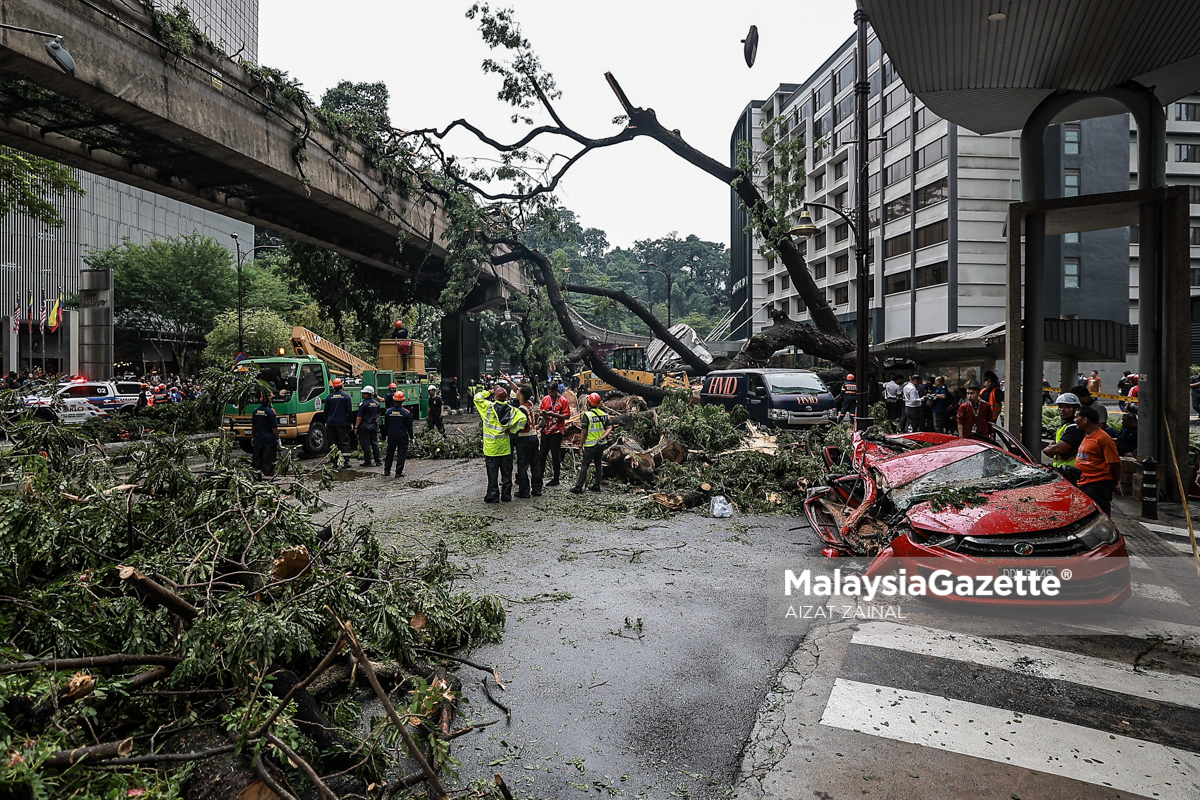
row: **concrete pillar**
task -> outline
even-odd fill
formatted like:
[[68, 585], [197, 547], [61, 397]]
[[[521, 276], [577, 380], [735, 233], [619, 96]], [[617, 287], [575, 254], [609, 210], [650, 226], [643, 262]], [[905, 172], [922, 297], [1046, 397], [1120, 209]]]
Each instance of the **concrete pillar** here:
[[479, 323], [463, 313], [445, 315], [441, 322], [442, 349], [440, 373], [444, 380], [448, 380], [453, 376], [457, 377], [460, 391], [465, 391], [464, 387], [480, 375], [479, 340]]
[[5, 318], [5, 344], [6, 362], [5, 371], [15, 371], [19, 372], [19, 334], [13, 330], [13, 321], [11, 317]]
[[63, 312], [66, 318], [65, 335], [70, 374], [79, 375], [79, 315], [73, 310], [64, 310]]
[[1062, 392], [1067, 392], [1077, 384], [1079, 369], [1079, 363], [1077, 358], [1063, 357], [1060, 361], [1060, 386]]

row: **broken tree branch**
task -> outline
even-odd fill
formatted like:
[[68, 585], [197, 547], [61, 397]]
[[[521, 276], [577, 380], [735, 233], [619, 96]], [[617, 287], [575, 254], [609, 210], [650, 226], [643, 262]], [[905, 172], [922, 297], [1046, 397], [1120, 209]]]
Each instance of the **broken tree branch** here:
[[341, 800], [321, 779], [310, 764], [285, 743], [273, 734], [267, 733], [265, 737], [267, 741], [280, 750], [293, 764], [299, 768], [316, 788], [321, 796], [327, 800]]
[[51, 754], [42, 763], [42, 768], [60, 770], [87, 761], [95, 761], [109, 758], [126, 756], [133, 750], [133, 738], [128, 738], [118, 741], [61, 751]]
[[130, 583], [138, 594], [147, 600], [152, 600], [166, 607], [178, 616], [187, 621], [193, 620], [201, 614], [200, 610], [144, 574], [136, 568], [131, 566], [117, 566], [118, 574], [121, 579]]
[[156, 665], [173, 667], [183, 661], [183, 657], [173, 656], [126, 654], [109, 654], [111, 655], [65, 659], [51, 659], [0, 664], [0, 675], [31, 671], [41, 668], [47, 668], [53, 671], [60, 671], [115, 666]]

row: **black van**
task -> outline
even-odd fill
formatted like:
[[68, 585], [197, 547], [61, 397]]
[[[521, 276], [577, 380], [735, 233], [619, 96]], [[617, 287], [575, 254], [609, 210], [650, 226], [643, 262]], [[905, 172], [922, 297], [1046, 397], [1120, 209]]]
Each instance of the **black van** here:
[[750, 418], [764, 425], [779, 427], [802, 427], [836, 421], [837, 415], [835, 400], [829, 389], [815, 372], [808, 370], [786, 369], [716, 370], [705, 376], [699, 399], [705, 404], [718, 404], [730, 409], [737, 406], [745, 407]]

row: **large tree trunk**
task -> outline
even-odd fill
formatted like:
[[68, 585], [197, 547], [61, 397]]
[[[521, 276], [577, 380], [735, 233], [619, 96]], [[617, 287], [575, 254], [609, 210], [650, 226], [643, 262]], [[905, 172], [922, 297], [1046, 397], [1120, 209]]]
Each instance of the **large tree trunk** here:
[[574, 325], [550, 261], [545, 255], [514, 239], [509, 239], [496, 243], [508, 245], [510, 252], [493, 259], [493, 263], [505, 263], [519, 259], [530, 262], [537, 267], [541, 282], [545, 286], [549, 300], [565, 336], [574, 350], [583, 354], [592, 370], [600, 378], [622, 392], [639, 395], [650, 401], [660, 402], [668, 396], [665, 390], [630, 380], [616, 373], [607, 363], [592, 350], [589, 342]]
[[730, 364], [730, 369], [739, 369], [767, 362], [771, 355], [785, 347], [797, 346], [803, 353], [831, 361], [851, 372], [857, 370], [866, 374], [856, 363], [856, 344], [842, 333], [830, 334], [810, 326], [784, 318], [776, 320], [774, 324], [749, 339], [743, 349]]
[[624, 290], [619, 290], [574, 284], [563, 284], [562, 289], [569, 292], [605, 297], [620, 302], [646, 323], [657, 338], [661, 340], [680, 356], [683, 361], [700, 375], [704, 375], [711, 371], [711, 366], [707, 364], [693, 351], [685, 345], [664, 326], [661, 321]]

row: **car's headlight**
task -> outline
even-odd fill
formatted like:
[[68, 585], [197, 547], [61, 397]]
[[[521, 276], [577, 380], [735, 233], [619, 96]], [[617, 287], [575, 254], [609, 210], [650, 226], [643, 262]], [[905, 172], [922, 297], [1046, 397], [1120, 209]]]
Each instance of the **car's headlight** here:
[[1118, 538], [1118, 531], [1106, 515], [1100, 512], [1095, 519], [1076, 534], [1076, 538], [1083, 542], [1089, 552], [1101, 546], [1115, 543]]
[[278, 419], [278, 424], [286, 426], [291, 424], [291, 418], [288, 416], [280, 416]]
[[223, 427], [231, 427], [233, 424], [233, 419], [229, 416], [224, 416], [221, 423]]
[[780, 420], [787, 419], [788, 413], [785, 409], [768, 409], [768, 419], [775, 420]]

